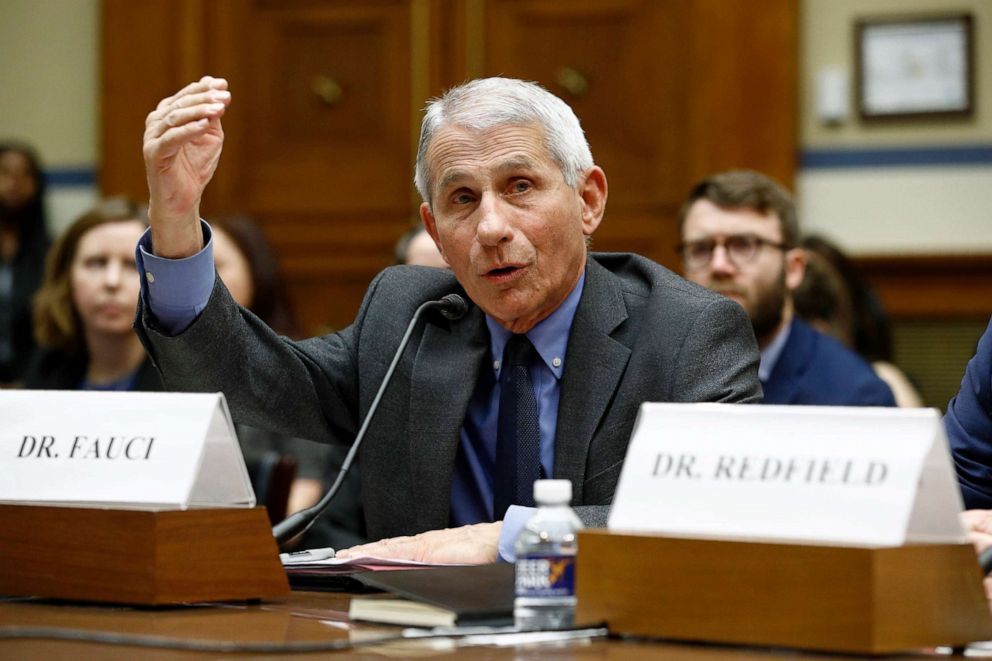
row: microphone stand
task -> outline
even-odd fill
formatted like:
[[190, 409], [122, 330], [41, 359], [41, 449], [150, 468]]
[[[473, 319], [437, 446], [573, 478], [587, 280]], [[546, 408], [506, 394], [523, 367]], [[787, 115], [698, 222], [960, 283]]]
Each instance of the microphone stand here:
[[423, 303], [416, 310], [394, 355], [372, 403], [331, 487], [317, 503], [291, 515], [273, 527], [272, 531], [278, 546], [307, 531], [328, 506], [339, 490], [351, 466], [385, 390], [419, 319], [426, 310], [437, 309], [449, 320], [458, 320], [468, 311], [468, 305], [462, 297], [456, 294], [449, 294], [440, 299]]

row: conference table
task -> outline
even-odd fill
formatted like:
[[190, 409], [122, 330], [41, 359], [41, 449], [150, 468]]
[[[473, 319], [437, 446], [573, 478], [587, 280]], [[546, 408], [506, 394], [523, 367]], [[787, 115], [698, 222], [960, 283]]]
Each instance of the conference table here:
[[[42, 639], [2, 639], [2, 631], [10, 627], [55, 627], [87, 631], [160, 637], [175, 640], [224, 641], [243, 643], [296, 643], [352, 640], [360, 645], [348, 650], [321, 653], [322, 657], [337, 658], [386, 659], [390, 658], [526, 660], [531, 659], [686, 659], [704, 661], [777, 661], [794, 656], [788, 650], [751, 648], [603, 637], [565, 641], [534, 641], [497, 637], [476, 646], [455, 646], [452, 639], [412, 640], [368, 645], [368, 641], [401, 633], [402, 628], [351, 622], [347, 614], [350, 595], [344, 593], [294, 591], [289, 597], [253, 603], [206, 604], [164, 608], [138, 608], [33, 599], [0, 598], [0, 659], [35, 659], [80, 661], [86, 659], [133, 659], [314, 658], [318, 653], [228, 653], [111, 645], [91, 642]], [[795, 652], [801, 658], [832, 660], [857, 657]], [[941, 651], [921, 650], [915, 654], [889, 658], [932, 658]]]

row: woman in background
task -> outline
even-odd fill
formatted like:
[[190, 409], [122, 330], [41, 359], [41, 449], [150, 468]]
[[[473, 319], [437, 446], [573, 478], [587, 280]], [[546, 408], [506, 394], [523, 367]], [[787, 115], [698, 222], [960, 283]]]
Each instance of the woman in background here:
[[38, 161], [32, 150], [25, 146], [11, 143], [0, 143], [0, 387], [16, 385], [22, 380], [35, 348], [32, 330], [31, 300], [42, 280], [46, 253], [50, 245], [46, 227], [43, 204], [44, 182]]
[[132, 327], [139, 294], [139, 280], [135, 265], [135, 245], [147, 226], [146, 210], [124, 197], [105, 200], [75, 221], [55, 244], [48, 256], [44, 280], [35, 300], [35, 332], [41, 351], [33, 362], [25, 380], [26, 387], [45, 389], [126, 390], [161, 390], [161, 383]]
[[854, 350], [871, 363], [873, 370], [891, 389], [898, 407], [922, 407], [923, 402], [916, 388], [902, 370], [892, 362], [893, 353], [890, 326], [884, 310], [871, 288], [861, 277], [848, 257], [826, 239], [814, 235], [803, 238], [799, 243], [807, 255], [807, 265], [803, 281], [794, 293], [796, 313], [819, 331], [833, 336]]
[[[300, 334], [289, 305], [274, 253], [259, 226], [245, 216], [219, 217], [210, 221], [215, 265], [217, 272], [234, 299], [257, 316], [279, 334], [298, 339]], [[237, 433], [249, 470], [257, 476], [256, 469], [266, 452], [293, 455], [297, 461], [297, 477], [291, 486], [287, 511], [294, 512], [314, 504], [333, 481], [347, 452], [347, 448], [284, 436], [238, 423]], [[360, 482], [356, 463], [351, 469], [338, 494], [327, 510], [301, 539], [298, 545], [303, 548], [326, 546], [344, 548], [367, 542], [360, 500]]]

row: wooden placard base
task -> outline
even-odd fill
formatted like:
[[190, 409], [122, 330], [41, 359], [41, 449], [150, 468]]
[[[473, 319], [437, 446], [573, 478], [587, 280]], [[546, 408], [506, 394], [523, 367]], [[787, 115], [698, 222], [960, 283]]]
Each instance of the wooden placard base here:
[[209, 601], [237, 601], [287, 596], [290, 590], [264, 508], [151, 511], [0, 504], [0, 594], [154, 606]]
[[883, 654], [941, 645], [958, 645], [992, 638], [992, 622], [974, 549], [969, 544], [913, 545], [896, 548], [872, 548], [686, 539], [588, 529], [579, 533], [577, 564], [577, 625], [606, 622], [612, 633], [694, 641], [797, 648], [864, 654]]

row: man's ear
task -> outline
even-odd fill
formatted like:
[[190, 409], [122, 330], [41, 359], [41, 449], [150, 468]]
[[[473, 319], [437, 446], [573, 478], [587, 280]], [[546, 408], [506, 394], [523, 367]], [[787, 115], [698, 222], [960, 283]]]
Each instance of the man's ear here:
[[431, 211], [429, 204], [424, 201], [419, 209], [422, 222], [427, 232], [431, 237], [446, 263], [450, 264], [446, 256], [437, 231], [436, 220]]
[[596, 230], [602, 220], [608, 195], [608, 186], [606, 176], [603, 170], [596, 165], [584, 172], [577, 187], [582, 203], [582, 217], [583, 233], [587, 236], [591, 236]]
[[785, 269], [786, 285], [789, 291], [795, 291], [803, 281], [804, 277], [807, 260], [806, 251], [801, 248], [794, 248], [785, 252]]

